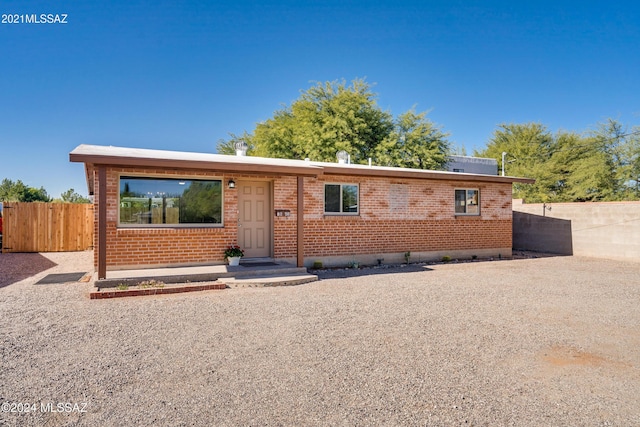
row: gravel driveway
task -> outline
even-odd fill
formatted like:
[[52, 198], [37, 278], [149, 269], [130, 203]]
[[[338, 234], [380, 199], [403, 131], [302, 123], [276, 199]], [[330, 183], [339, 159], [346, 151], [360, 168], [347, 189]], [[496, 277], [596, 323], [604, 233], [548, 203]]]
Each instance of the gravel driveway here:
[[361, 270], [357, 276], [333, 278], [295, 287], [235, 289], [149, 297], [88, 300], [90, 284], [32, 285], [48, 272], [81, 271], [91, 265], [90, 253], [40, 255], [58, 265], [51, 270], [0, 287], [0, 402], [25, 402], [36, 405], [34, 413], [0, 413], [0, 426], [128, 426], [293, 425], [342, 426], [397, 425], [547, 426], [640, 426], [640, 264], [573, 257], [563, 257]]

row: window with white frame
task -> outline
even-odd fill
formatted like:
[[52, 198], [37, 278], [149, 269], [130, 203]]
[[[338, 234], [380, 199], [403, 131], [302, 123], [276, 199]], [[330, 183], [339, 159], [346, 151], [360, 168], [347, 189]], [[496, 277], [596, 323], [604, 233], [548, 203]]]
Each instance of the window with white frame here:
[[480, 194], [479, 189], [455, 189], [455, 215], [480, 215]]
[[324, 191], [324, 210], [325, 214], [347, 214], [356, 215], [359, 211], [358, 207], [359, 201], [359, 189], [357, 184], [325, 184]]
[[222, 180], [195, 180], [121, 176], [120, 181], [119, 204], [119, 225], [124, 226], [190, 226], [222, 226]]

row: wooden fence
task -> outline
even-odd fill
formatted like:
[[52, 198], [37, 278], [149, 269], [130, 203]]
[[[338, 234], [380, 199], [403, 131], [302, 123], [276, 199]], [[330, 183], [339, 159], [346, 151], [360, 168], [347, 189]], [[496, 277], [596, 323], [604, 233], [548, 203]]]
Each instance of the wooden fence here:
[[32, 203], [12, 202], [3, 202], [3, 223], [2, 252], [46, 252], [79, 251], [91, 249], [93, 245], [94, 217], [92, 204], [50, 203], [36, 202]]

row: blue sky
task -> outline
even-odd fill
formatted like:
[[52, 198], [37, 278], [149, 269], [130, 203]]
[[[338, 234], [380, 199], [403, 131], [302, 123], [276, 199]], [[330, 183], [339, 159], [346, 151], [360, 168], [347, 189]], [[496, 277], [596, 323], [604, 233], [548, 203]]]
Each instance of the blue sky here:
[[0, 178], [20, 179], [33, 187], [43, 186], [54, 198], [70, 187], [83, 194], [87, 192], [82, 165], [68, 163], [68, 153], [80, 143], [205, 152], [213, 152], [219, 139], [254, 128], [255, 123], [267, 119], [284, 104], [289, 104], [315, 81], [362, 78], [375, 85], [380, 107], [396, 115], [414, 106], [449, 133], [451, 141], [470, 152], [484, 147], [499, 123], [541, 122], [553, 130], [585, 131], [611, 116], [630, 126], [640, 124], [640, 3], [633, 1], [355, 1], [138, 1], [1, 1], [0, 14], [67, 14], [67, 24], [0, 24]]

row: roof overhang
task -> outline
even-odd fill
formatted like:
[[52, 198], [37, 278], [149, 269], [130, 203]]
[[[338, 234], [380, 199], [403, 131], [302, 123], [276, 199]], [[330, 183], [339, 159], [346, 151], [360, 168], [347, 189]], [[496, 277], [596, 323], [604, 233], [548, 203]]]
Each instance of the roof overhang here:
[[130, 148], [107, 146], [83, 145], [75, 148], [70, 154], [70, 161], [84, 163], [89, 193], [93, 194], [93, 171], [97, 165], [132, 167], [144, 167], [195, 170], [210, 170], [233, 173], [253, 173], [273, 175], [285, 175], [309, 177], [317, 177], [323, 175], [336, 175], [403, 178], [498, 183], [535, 183], [534, 179], [513, 177], [403, 168], [330, 163], [285, 159], [277, 159], [247, 156], [235, 156], [214, 154]]
[[352, 175], [378, 177], [407, 178], [420, 179], [459, 181], [486, 182], [503, 183], [509, 184], [514, 182], [531, 184], [535, 182], [535, 179], [492, 175], [464, 173], [443, 171], [391, 167], [370, 167], [363, 165], [346, 165], [349, 167], [344, 167], [338, 164], [329, 164], [323, 167], [324, 175]]
[[96, 165], [102, 165], [132, 167], [147, 167], [192, 170], [213, 170], [221, 172], [238, 173], [252, 173], [316, 177], [323, 173], [323, 169], [308, 162], [285, 159], [269, 159], [246, 156], [234, 156], [215, 154], [143, 149], [106, 146], [83, 145], [75, 148], [69, 155], [70, 161], [84, 163], [89, 193], [93, 194], [94, 190], [92, 181], [93, 171]]
[[301, 176], [316, 176], [322, 173], [322, 168], [303, 161], [283, 159], [267, 159], [256, 157], [213, 154], [129, 148], [84, 145], [80, 145], [70, 153], [70, 161], [88, 164], [97, 164], [121, 166], [173, 168], [203, 170], [213, 170], [227, 172], [275, 173]]

